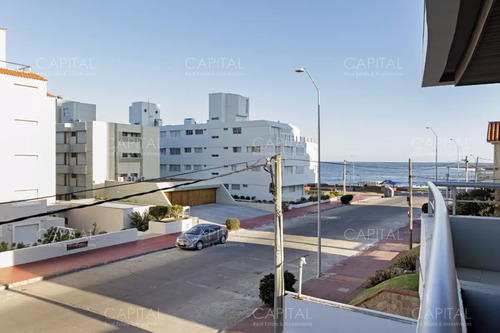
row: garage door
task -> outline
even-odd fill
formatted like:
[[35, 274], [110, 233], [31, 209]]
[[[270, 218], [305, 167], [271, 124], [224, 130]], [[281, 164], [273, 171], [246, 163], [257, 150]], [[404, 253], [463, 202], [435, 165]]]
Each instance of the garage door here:
[[216, 189], [215, 188], [211, 189], [207, 189], [195, 190], [183, 191], [165, 192], [165, 194], [171, 203], [186, 206], [191, 206], [207, 204], [216, 202]]

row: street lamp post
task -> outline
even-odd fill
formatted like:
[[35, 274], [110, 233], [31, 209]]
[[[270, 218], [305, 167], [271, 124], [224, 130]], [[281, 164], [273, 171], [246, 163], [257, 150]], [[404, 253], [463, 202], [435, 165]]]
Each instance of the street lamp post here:
[[459, 174], [460, 162], [460, 158], [459, 145], [457, 141], [455, 139], [451, 138], [450, 140], [454, 142], [457, 146], [457, 182], [459, 182], [460, 172]]
[[317, 144], [318, 148], [317, 155], [317, 172], [318, 176], [317, 181], [317, 195], [318, 199], [317, 208], [317, 234], [318, 240], [317, 263], [317, 277], [321, 277], [321, 173], [320, 169], [321, 155], [321, 147], [320, 142], [321, 144], [320, 111], [320, 90], [316, 84], [312, 77], [308, 71], [305, 67], [301, 67], [294, 70], [299, 73], [306, 72], [317, 91], [317, 102], [318, 106], [317, 111], [317, 130], [318, 140]]
[[438, 137], [434, 130], [433, 130], [431, 126], [429, 126], [425, 128], [428, 129], [430, 129], [435, 136], [436, 142], [435, 147], [436, 150], [435, 155], [435, 180], [437, 183], [438, 177]]

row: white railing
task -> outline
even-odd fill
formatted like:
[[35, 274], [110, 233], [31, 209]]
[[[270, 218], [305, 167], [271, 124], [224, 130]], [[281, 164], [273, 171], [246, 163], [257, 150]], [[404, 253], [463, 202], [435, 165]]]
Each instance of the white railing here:
[[429, 182], [429, 216], [434, 216], [434, 224], [431, 243], [430, 253], [428, 257], [428, 262], [424, 262], [425, 267], [420, 311], [417, 328], [417, 332], [466, 332], [466, 325], [464, 317], [456, 271], [451, 230], [447, 206], [442, 195], [438, 189], [433, 183]]

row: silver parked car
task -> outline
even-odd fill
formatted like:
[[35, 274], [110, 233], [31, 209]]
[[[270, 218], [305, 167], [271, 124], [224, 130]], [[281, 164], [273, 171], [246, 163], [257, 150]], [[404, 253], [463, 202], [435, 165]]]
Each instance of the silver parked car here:
[[200, 224], [193, 227], [177, 238], [176, 242], [176, 246], [180, 248], [194, 248], [200, 250], [205, 246], [213, 244], [224, 244], [228, 236], [228, 231], [226, 227], [221, 226], [213, 224]]

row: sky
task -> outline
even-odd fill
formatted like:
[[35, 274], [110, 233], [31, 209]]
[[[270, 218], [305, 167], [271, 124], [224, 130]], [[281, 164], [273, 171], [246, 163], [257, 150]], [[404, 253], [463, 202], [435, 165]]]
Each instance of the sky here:
[[128, 106], [134, 101], [148, 101], [160, 104], [163, 124], [181, 124], [184, 118], [194, 117], [200, 124], [208, 119], [208, 94], [214, 92], [235, 93], [250, 97], [250, 118], [287, 122], [299, 127], [303, 136], [317, 137], [317, 96], [315, 88], [305, 73], [295, 73], [294, 68], [306, 67], [321, 91], [321, 160], [336, 161], [434, 161], [436, 137], [426, 127], [430, 125], [438, 137], [438, 158], [440, 162], [452, 162], [471, 154], [487, 162], [493, 159], [493, 147], [485, 141], [488, 121], [498, 121], [495, 95], [499, 85], [421, 88], [423, 64], [423, 0], [284, 1], [245, 0], [183, 1], [121, 0], [77, 1], [8, 1], [3, 2], [0, 14], [0, 27], [7, 28], [7, 61], [32, 65], [32, 71], [48, 79], [48, 92], [68, 99], [97, 105], [97, 120], [128, 123]]

